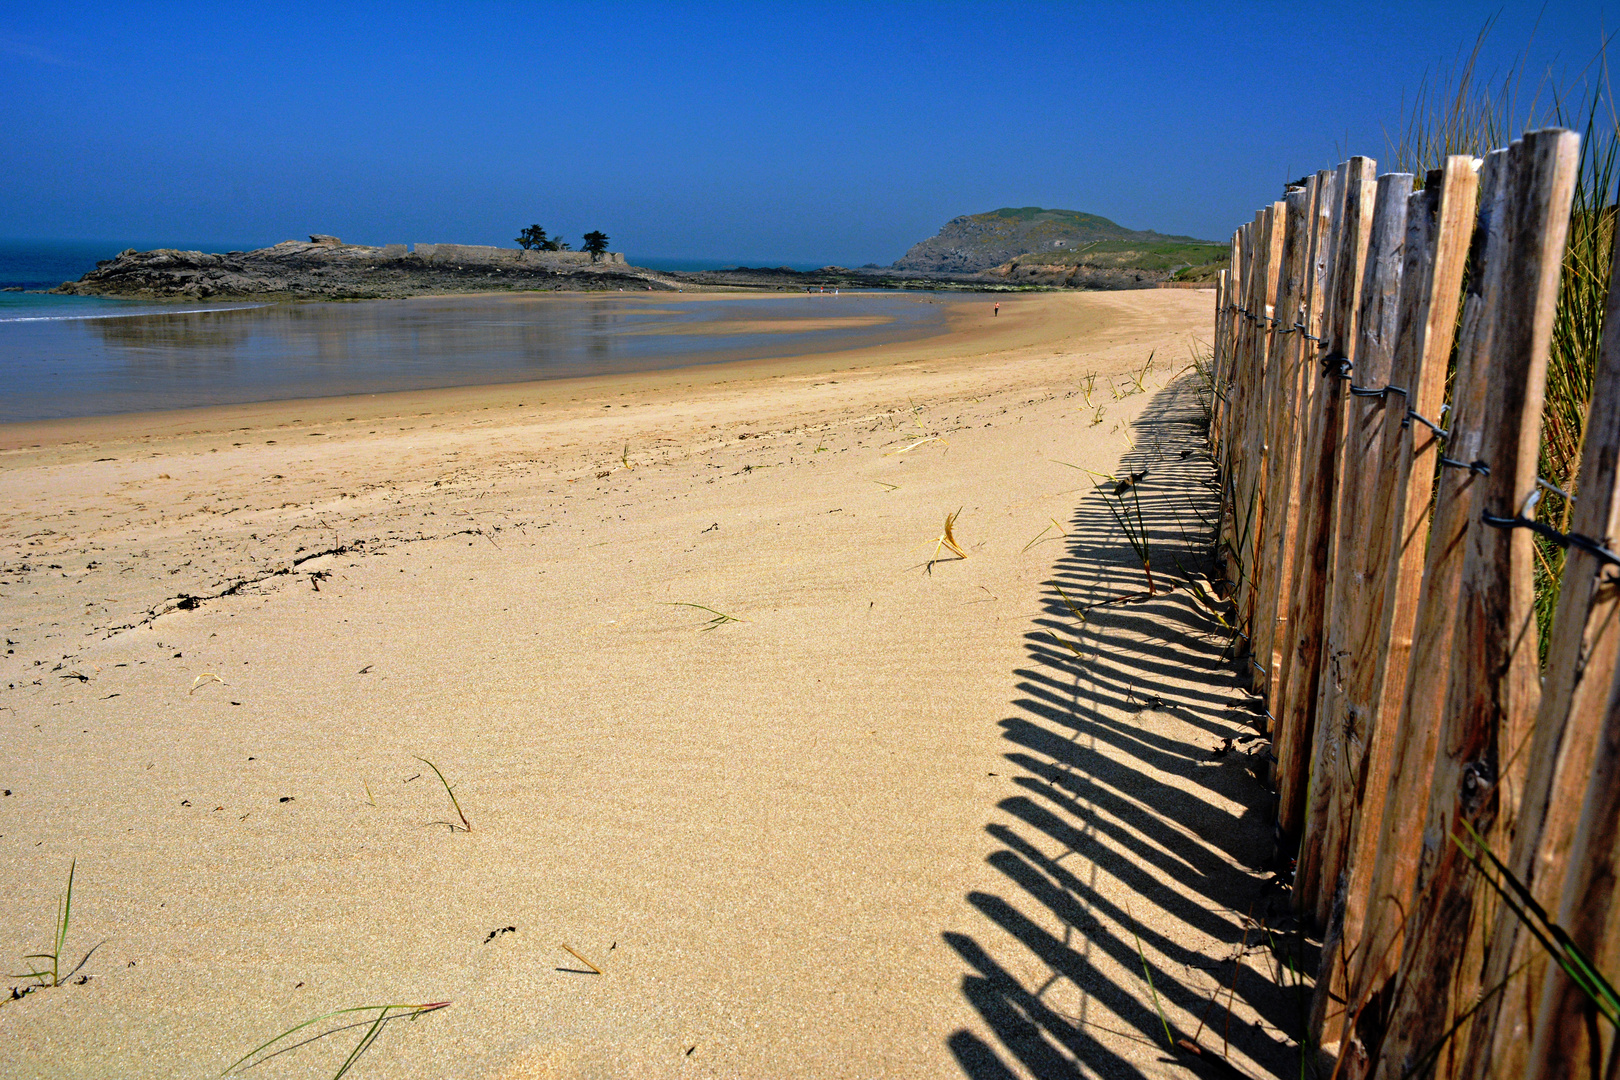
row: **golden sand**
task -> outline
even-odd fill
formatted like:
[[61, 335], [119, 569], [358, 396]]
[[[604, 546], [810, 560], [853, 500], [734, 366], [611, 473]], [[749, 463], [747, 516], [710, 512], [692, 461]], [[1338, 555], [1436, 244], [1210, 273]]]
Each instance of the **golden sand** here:
[[[1209, 293], [1169, 291], [1037, 295], [953, 310], [949, 335], [865, 352], [610, 378], [217, 408], [0, 427], [0, 598], [8, 650], [0, 663], [0, 953], [14, 972], [45, 943], [70, 861], [78, 860], [67, 960], [101, 942], [74, 982], [0, 1004], [0, 1075], [213, 1076], [255, 1045], [311, 1016], [352, 1006], [451, 1001], [447, 1009], [385, 1027], [351, 1077], [955, 1076], [992, 1056], [1017, 1074], [1040, 1073], [1043, 1052], [1116, 1072], [1172, 1070], [1130, 937], [1137, 926], [1171, 1022], [1190, 1033], [1245, 929], [1233, 899], [1257, 893], [1254, 851], [1266, 832], [1253, 777], [1210, 747], [1241, 732], [1230, 668], [1183, 589], [1139, 612], [1100, 608], [1092, 628], [1061, 612], [1045, 583], [1057, 580], [1094, 601], [1141, 578], [1081, 469], [1111, 474], [1151, 436], [1164, 483], [1196, 491], [1188, 424], [1147, 419], [1186, 407], [1173, 385], [1192, 336], [1207, 336]], [[1281, 1016], [1251, 1003], [1250, 973], [1231, 1012], [1234, 1061], [1265, 1067]], [[251, 1076], [332, 1075], [365, 1026], [274, 1057]], [[926, 566], [951, 512], [965, 555]], [[466, 830], [423, 757], [443, 771], [472, 827]], [[1070, 663], [1041, 635], [1059, 635], [1094, 659]], [[1129, 391], [1151, 350], [1159, 357], [1140, 394]]]

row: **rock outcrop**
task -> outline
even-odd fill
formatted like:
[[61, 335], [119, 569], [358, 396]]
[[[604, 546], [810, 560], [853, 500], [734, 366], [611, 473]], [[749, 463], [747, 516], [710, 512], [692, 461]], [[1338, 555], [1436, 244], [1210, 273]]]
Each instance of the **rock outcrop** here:
[[584, 252], [545, 252], [464, 245], [418, 244], [412, 253], [402, 243], [380, 247], [346, 244], [334, 236], [312, 233], [309, 242], [288, 241], [255, 251], [219, 254], [166, 249], [144, 252], [128, 249], [75, 282], [64, 283], [53, 292], [149, 299], [357, 299], [401, 297], [437, 293], [519, 290], [673, 289], [681, 286], [657, 273], [627, 266], [621, 253], [608, 253], [595, 260]]
[[1020, 263], [1014, 260], [991, 269], [978, 276], [1018, 286], [1042, 286], [1054, 288], [1075, 288], [1099, 291], [1114, 291], [1155, 287], [1172, 279], [1171, 272], [1161, 269], [1088, 265], [1081, 263]]

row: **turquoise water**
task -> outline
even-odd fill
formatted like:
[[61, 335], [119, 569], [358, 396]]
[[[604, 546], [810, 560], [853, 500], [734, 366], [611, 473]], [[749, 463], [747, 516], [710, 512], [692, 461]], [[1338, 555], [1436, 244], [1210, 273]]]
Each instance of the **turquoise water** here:
[[0, 292], [0, 423], [201, 406], [634, 372], [870, 346], [943, 332], [945, 308], [938, 298], [927, 293], [846, 292], [723, 296], [675, 301], [657, 294], [524, 294], [332, 303], [173, 305]]

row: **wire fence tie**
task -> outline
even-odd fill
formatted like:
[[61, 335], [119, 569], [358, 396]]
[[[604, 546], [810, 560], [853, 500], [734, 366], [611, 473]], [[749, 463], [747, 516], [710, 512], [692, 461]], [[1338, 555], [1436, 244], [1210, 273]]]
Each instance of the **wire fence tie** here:
[[[1586, 552], [1598, 560], [1600, 570], [1607, 566], [1620, 566], [1620, 555], [1608, 548], [1606, 543], [1577, 533], [1565, 534], [1549, 525], [1529, 518], [1522, 513], [1511, 517], [1501, 517], [1482, 510], [1482, 520], [1485, 525], [1504, 529], [1527, 528], [1564, 549], [1573, 547]], [[1534, 499], [1527, 499], [1527, 505], [1533, 505]]]
[[[1405, 418], [1402, 422], [1402, 427], [1409, 427], [1411, 421], [1415, 419], [1427, 427], [1440, 438], [1444, 439], [1449, 437], [1449, 432], [1438, 424], [1422, 415], [1415, 410], [1409, 408]], [[1444, 414], [1444, 408], [1442, 408], [1442, 417]]]
[[1536, 480], [1537, 485], [1552, 493], [1560, 496], [1568, 502], [1572, 503], [1576, 502], [1576, 498], [1551, 482], [1542, 477], [1538, 476]]
[[1442, 466], [1450, 468], [1465, 469], [1473, 473], [1487, 477], [1491, 475], [1490, 467], [1482, 460], [1477, 460], [1471, 463], [1465, 462], [1442, 455], [1439, 460]]
[[[1353, 366], [1347, 357], [1340, 353], [1330, 352], [1320, 358], [1323, 368], [1323, 377], [1348, 380]], [[1338, 371], [1333, 370], [1334, 364], [1338, 364]]]

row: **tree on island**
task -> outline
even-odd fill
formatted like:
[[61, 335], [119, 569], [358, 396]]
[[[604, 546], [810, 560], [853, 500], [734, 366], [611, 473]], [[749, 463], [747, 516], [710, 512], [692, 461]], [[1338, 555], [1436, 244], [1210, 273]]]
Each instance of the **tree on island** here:
[[589, 253], [595, 262], [607, 249], [609, 238], [606, 234], [600, 231], [593, 231], [585, 234], [584, 233], [582, 250]]
[[537, 223], [523, 229], [515, 241], [522, 248], [526, 250], [546, 250], [549, 243], [545, 229]]

